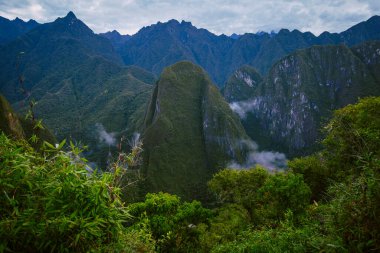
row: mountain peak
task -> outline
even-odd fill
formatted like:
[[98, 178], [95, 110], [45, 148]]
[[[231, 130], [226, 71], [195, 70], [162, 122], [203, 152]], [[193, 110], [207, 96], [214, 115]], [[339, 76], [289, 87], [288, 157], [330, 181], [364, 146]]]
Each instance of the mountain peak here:
[[65, 18], [66, 19], [72, 19], [70, 20], [74, 19], [78, 19], [77, 18], [73, 12], [71, 11], [69, 11]]
[[175, 25], [179, 24], [179, 21], [175, 19], [171, 19], [170, 21], [169, 19], [167, 23], [170, 24], [177, 24]]

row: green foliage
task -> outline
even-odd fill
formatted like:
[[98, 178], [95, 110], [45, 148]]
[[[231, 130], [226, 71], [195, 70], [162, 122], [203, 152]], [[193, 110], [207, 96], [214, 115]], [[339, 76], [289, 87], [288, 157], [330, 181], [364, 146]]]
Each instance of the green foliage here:
[[378, 250], [380, 247], [380, 173], [380, 160], [366, 165], [361, 168], [361, 172], [359, 176], [348, 176], [343, 183], [336, 183], [331, 186], [328, 193], [332, 199], [329, 206], [329, 211], [327, 217], [327, 224], [332, 228], [333, 232], [341, 237], [346, 248], [351, 252], [368, 252]]
[[335, 112], [334, 117], [329, 123], [326, 128], [327, 135], [323, 143], [325, 147], [324, 154], [328, 161], [328, 165], [338, 172], [341, 171], [341, 176], [345, 176], [345, 173], [360, 172], [362, 164], [380, 158], [380, 97], [369, 97], [371, 98], [361, 99], [358, 104], [353, 105], [349, 105]]
[[310, 188], [312, 193], [311, 200], [318, 201], [322, 199], [326, 191], [332, 176], [332, 171], [326, 166], [325, 162], [325, 158], [320, 154], [315, 154], [310, 156], [300, 158], [296, 158], [288, 162], [288, 166], [294, 173], [302, 174], [305, 182]]
[[242, 231], [240, 235], [233, 241], [218, 245], [215, 246], [211, 252], [235, 252], [239, 253], [248, 252], [256, 252], [260, 253], [271, 252], [287, 252], [291, 253], [296, 252], [346, 252], [340, 243], [339, 238], [325, 236], [323, 229], [321, 229], [322, 224], [319, 222], [312, 219], [304, 221], [303, 226], [296, 225], [293, 220], [295, 218], [293, 212], [289, 211], [285, 214], [285, 219], [275, 228], [265, 228], [258, 230], [248, 230]]
[[[99, 174], [88, 171], [84, 162], [77, 162], [66, 153], [60, 150], [63, 142], [56, 148], [52, 145], [50, 154], [45, 156], [35, 153], [29, 145], [23, 141], [14, 142], [1, 133], [0, 138], [0, 211], [1, 215], [0, 224], [0, 249], [21, 252], [39, 251], [72, 252], [102, 251], [113, 245], [115, 251], [117, 247], [126, 251], [133, 251], [133, 247], [149, 249], [149, 244], [140, 243], [138, 236], [133, 233], [127, 233], [123, 224], [131, 218], [119, 197], [120, 190], [114, 183], [114, 175], [110, 173]], [[128, 236], [136, 236], [134, 243], [130, 244], [132, 240]]]
[[258, 191], [264, 184], [267, 179], [270, 175], [265, 168], [258, 167], [248, 170], [239, 170], [225, 169], [215, 174], [208, 184], [210, 190], [216, 194], [218, 199], [222, 203], [236, 203], [241, 205], [250, 210], [254, 209], [257, 201], [258, 195]]
[[305, 184], [301, 175], [290, 172], [285, 173], [281, 172], [270, 174], [263, 168], [258, 167], [248, 170], [230, 170], [228, 169], [218, 172], [209, 183], [210, 190], [216, 193], [221, 203], [235, 203], [245, 207], [250, 212], [253, 223], [257, 225], [268, 223], [269, 224], [275, 224], [279, 220], [283, 218], [283, 216], [288, 209], [297, 214], [302, 213], [308, 204], [310, 199], [310, 188]]
[[283, 172], [279, 172], [272, 175], [266, 180], [264, 185], [258, 190], [259, 196], [258, 200], [261, 205], [259, 212], [256, 216], [258, 219], [260, 216], [276, 220], [282, 219], [287, 211], [289, 210], [296, 215], [302, 214], [308, 205], [310, 198], [310, 189], [307, 184], [304, 183], [303, 178], [300, 174], [296, 174], [289, 172], [285, 173]]
[[135, 203], [130, 205], [128, 209], [131, 215], [135, 217], [132, 222], [133, 226], [132, 229], [137, 229], [146, 228], [151, 234], [156, 243], [156, 250], [159, 252], [197, 252], [197, 248], [199, 243], [199, 233], [197, 229], [198, 224], [206, 221], [211, 214], [209, 210], [202, 207], [199, 201], [186, 202], [182, 203], [179, 197], [161, 192], [156, 194], [148, 193], [144, 202]]
[[200, 234], [200, 251], [205, 252], [210, 252], [211, 249], [217, 245], [229, 242], [234, 240], [240, 233], [246, 229], [249, 223], [250, 219], [248, 211], [243, 207], [239, 205], [235, 204], [226, 204], [219, 208], [214, 211], [214, 216], [210, 218], [208, 224], [200, 224], [197, 229]]

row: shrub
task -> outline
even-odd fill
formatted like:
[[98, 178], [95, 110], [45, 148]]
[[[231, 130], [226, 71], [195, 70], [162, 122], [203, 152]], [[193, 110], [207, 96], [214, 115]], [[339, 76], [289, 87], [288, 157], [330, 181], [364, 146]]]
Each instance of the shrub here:
[[[49, 251], [60, 252], [82, 252], [105, 249], [109, 245], [118, 245], [127, 251], [135, 246], [140, 245], [136, 237], [134, 245], [129, 246], [131, 240], [126, 238], [126, 230], [123, 225], [130, 217], [119, 196], [120, 190], [113, 182], [115, 176], [111, 173], [90, 173], [86, 168], [86, 164], [82, 161], [76, 162], [65, 152], [58, 150], [63, 146], [43, 156], [37, 153], [24, 141], [15, 142], [8, 138], [4, 134], [0, 134], [0, 214], [0, 249], [21, 252]], [[74, 155], [78, 155], [77, 150], [73, 149]]]

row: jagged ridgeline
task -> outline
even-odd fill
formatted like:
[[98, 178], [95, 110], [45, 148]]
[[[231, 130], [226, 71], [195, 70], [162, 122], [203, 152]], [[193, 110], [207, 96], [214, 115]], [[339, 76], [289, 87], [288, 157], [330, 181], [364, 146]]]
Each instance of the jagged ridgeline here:
[[291, 155], [297, 155], [308, 154], [316, 147], [315, 143], [321, 138], [321, 128], [331, 116], [333, 111], [346, 105], [354, 103], [360, 98], [380, 95], [380, 41], [372, 41], [350, 48], [344, 45], [334, 46], [315, 46], [307, 49], [299, 50], [283, 58], [274, 65], [265, 79], [257, 85], [251, 85], [253, 80], [257, 80], [257, 75], [253, 70], [239, 69], [225, 86], [224, 95], [231, 104], [232, 108], [242, 117], [245, 129], [252, 139], [258, 142], [261, 148], [280, 150]]
[[248, 138], [237, 116], [231, 110], [215, 86], [201, 68], [189, 62], [180, 62], [165, 69], [162, 74], [154, 90], [145, 119], [145, 129], [143, 134], [144, 150], [144, 170], [148, 180], [147, 191], [164, 191], [177, 194], [188, 199], [192, 198], [205, 199], [206, 183], [214, 172], [221, 168], [229, 161], [233, 159], [242, 162], [245, 158], [245, 152], [243, 142]]

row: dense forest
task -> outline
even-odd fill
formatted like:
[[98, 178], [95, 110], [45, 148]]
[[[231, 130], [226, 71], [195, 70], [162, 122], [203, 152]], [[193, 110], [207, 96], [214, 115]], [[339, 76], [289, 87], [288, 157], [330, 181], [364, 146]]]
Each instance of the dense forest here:
[[323, 149], [313, 155], [288, 161], [289, 168], [282, 171], [270, 172], [259, 166], [245, 170], [226, 169], [216, 173], [208, 183], [208, 188], [215, 198], [207, 207], [195, 200], [190, 202], [182, 201], [180, 197], [163, 192], [146, 194], [144, 201], [133, 203], [127, 202], [129, 191], [126, 182], [131, 170], [137, 166], [142, 147], [138, 142], [130, 154], [121, 153], [108, 172], [90, 171], [85, 160], [80, 156], [81, 150], [72, 143], [55, 146], [45, 142], [37, 151], [24, 139], [7, 137], [3, 132], [0, 137], [0, 179], [1, 193], [0, 251], [32, 252], [36, 251], [83, 252], [93, 251], [110, 252], [336, 252], [369, 252], [379, 250], [380, 246], [380, 97], [370, 97], [336, 111], [324, 130]]

